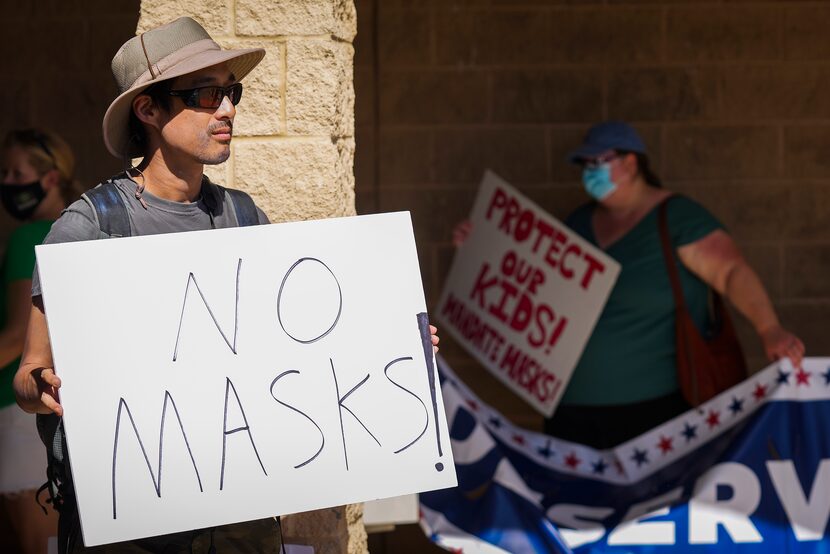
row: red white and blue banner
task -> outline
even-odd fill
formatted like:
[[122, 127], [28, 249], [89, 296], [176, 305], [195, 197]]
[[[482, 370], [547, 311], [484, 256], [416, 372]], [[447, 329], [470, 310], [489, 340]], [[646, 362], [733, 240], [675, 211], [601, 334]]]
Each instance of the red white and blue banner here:
[[428, 536], [439, 545], [456, 552], [509, 553], [565, 552], [588, 553], [736, 552], [741, 553], [830, 553], [828, 526], [830, 515], [830, 358], [808, 358], [798, 370], [786, 363], [774, 364], [708, 402], [610, 450], [601, 451], [516, 427], [483, 402], [439, 359], [443, 392], [459, 484], [457, 488], [421, 494], [421, 524]]

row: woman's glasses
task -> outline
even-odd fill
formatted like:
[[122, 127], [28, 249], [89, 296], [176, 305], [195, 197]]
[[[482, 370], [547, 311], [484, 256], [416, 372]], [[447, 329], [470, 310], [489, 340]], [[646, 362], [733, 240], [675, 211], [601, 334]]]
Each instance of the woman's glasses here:
[[240, 82], [227, 87], [213, 86], [207, 86], [188, 89], [176, 90], [172, 90], [168, 93], [172, 96], [181, 97], [185, 105], [192, 108], [214, 109], [218, 109], [226, 95], [233, 105], [237, 105], [241, 99], [243, 86]]
[[620, 157], [620, 154], [616, 152], [612, 152], [590, 159], [584, 159], [582, 163], [583, 167], [590, 169], [594, 169], [604, 164], [609, 163], [616, 159]]

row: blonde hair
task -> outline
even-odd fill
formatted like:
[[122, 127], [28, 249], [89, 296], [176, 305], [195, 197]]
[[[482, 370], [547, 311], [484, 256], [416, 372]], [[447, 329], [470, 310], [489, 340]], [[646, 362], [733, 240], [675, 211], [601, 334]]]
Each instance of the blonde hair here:
[[61, 137], [53, 131], [30, 128], [10, 131], [3, 140], [2, 147], [4, 151], [16, 146], [24, 150], [28, 156], [28, 160], [31, 165], [40, 176], [53, 169], [57, 170], [60, 177], [60, 190], [65, 202], [69, 204], [80, 195], [80, 187], [74, 176], [75, 168], [75, 157], [68, 143]]

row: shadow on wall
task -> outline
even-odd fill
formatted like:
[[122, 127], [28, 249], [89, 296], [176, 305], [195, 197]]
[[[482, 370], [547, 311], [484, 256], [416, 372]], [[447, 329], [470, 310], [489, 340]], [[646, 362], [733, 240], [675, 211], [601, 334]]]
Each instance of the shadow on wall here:
[[[83, 1], [51, 0], [24, 2], [17, 0], [0, 0], [0, 11], [4, 16], [4, 29], [0, 37], [0, 50], [3, 54], [4, 85], [0, 90], [0, 133], [4, 135], [11, 128], [34, 126], [53, 129], [69, 142], [77, 158], [77, 180], [87, 188], [120, 170], [120, 163], [107, 152], [102, 141], [101, 124], [104, 112], [117, 91], [110, 69], [111, 59], [121, 44], [136, 32], [141, 0], [87, 0]], [[4, 211], [0, 217], [0, 243], [4, 244], [13, 224]]]

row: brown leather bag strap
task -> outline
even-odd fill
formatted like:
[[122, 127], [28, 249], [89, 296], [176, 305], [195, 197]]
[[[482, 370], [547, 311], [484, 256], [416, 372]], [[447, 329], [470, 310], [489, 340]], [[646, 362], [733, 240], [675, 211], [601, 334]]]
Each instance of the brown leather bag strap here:
[[699, 384], [694, 361], [693, 348], [688, 332], [690, 328], [686, 323], [691, 321], [691, 317], [686, 305], [678, 267], [675, 259], [669, 231], [667, 206], [671, 196], [662, 202], [658, 209], [658, 223], [664, 260], [671, 285], [675, 304], [675, 324], [677, 356], [677, 370], [682, 392], [685, 398], [691, 405], [696, 406], [700, 404]]
[[669, 196], [660, 205], [658, 209], [658, 223], [664, 260], [669, 278], [672, 288], [676, 308], [678, 312], [687, 310], [678, 268], [675, 259], [671, 242], [668, 220], [668, 203], [673, 196]]

